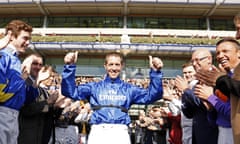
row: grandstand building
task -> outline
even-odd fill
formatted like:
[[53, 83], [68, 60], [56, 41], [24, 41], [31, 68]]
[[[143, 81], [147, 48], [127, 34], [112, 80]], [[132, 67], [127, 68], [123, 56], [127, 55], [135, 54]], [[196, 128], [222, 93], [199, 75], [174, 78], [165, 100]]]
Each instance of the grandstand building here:
[[[190, 59], [192, 51], [197, 48], [208, 48], [214, 53], [215, 46], [210, 41], [225, 37], [235, 37], [235, 29], [233, 23], [233, 17], [240, 12], [240, 0], [0, 0], [0, 32], [4, 34], [4, 28], [8, 22], [14, 19], [20, 19], [32, 25], [34, 29], [33, 34], [33, 40], [27, 53], [37, 52], [43, 56], [46, 64], [50, 64], [55, 66], [57, 71], [61, 73], [63, 66], [63, 58], [66, 53], [70, 51], [79, 51], [79, 56], [77, 73], [79, 76], [100, 77], [104, 74], [103, 66], [105, 53], [111, 51], [118, 51], [124, 53], [126, 64], [126, 69], [122, 75], [125, 78], [144, 78], [148, 76], [148, 55], [158, 56], [162, 58], [164, 65], [163, 71], [166, 78], [171, 78], [181, 73], [181, 65]], [[129, 113], [133, 116], [136, 115], [139, 109], [146, 109], [142, 106], [134, 105]], [[194, 44], [195, 38], [209, 40], [208, 44], [202, 43]], [[167, 39], [166, 42], [158, 42], [159, 39]], [[180, 42], [173, 39], [180, 39], [184, 39], [184, 45], [181, 40]]]
[[[100, 76], [104, 73], [103, 64], [104, 53], [111, 51], [120, 51], [126, 56], [126, 77], [133, 77], [140, 71], [145, 78], [148, 74], [148, 55], [160, 56], [165, 63], [164, 72], [165, 77], [173, 77], [180, 72], [181, 65], [189, 59], [192, 51], [197, 48], [202, 47], [211, 49], [214, 53], [214, 44], [207, 44], [195, 45], [190, 41], [195, 38], [212, 39], [216, 39], [224, 37], [235, 37], [235, 31], [233, 21], [233, 16], [239, 13], [240, 3], [238, 0], [0, 0], [0, 31], [4, 34], [4, 27], [11, 19], [20, 19], [26, 21], [34, 27], [33, 35], [41, 39], [32, 42], [29, 53], [36, 52], [40, 54], [44, 57], [47, 64], [53, 64], [59, 72], [61, 72], [63, 63], [63, 56], [69, 51], [79, 50], [78, 75], [89, 76]], [[189, 44], [178, 44], [169, 42], [160, 44], [153, 41], [148, 41], [139, 43], [132, 40], [135, 38], [144, 38], [148, 39], [159, 38], [170, 38], [189, 38]], [[78, 36], [93, 39], [91, 42], [87, 41], [83, 42], [76, 40], [66, 40], [67, 38]], [[45, 37], [52, 38], [52, 41], [44, 41]], [[56, 42], [58, 36], [66, 38]], [[100, 38], [106, 38], [110, 41], [104, 41]], [[115, 42], [112, 37], [120, 39]]]

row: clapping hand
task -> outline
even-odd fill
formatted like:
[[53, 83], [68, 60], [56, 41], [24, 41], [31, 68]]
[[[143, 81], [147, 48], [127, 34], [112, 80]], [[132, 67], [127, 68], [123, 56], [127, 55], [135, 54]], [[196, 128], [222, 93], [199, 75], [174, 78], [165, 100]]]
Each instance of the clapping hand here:
[[207, 101], [209, 97], [213, 94], [213, 87], [202, 84], [197, 84], [194, 89], [194, 94], [198, 97], [202, 99]]
[[32, 58], [29, 58], [27, 59], [22, 63], [21, 68], [22, 74], [22, 78], [25, 80], [29, 77], [31, 69], [31, 65], [33, 60]]
[[66, 97], [62, 95], [59, 95], [57, 100], [56, 101], [54, 105], [55, 107], [64, 108], [69, 107], [67, 106], [71, 105], [72, 102], [71, 99]]
[[196, 77], [200, 82], [205, 84], [209, 86], [213, 86], [213, 88], [216, 84], [216, 81], [220, 76], [225, 75], [226, 75], [226, 72], [224, 72], [214, 66], [212, 66], [212, 70], [208, 70], [208, 71], [201, 69], [198, 70], [195, 76], [196, 76]]
[[50, 90], [49, 93], [49, 98], [47, 100], [48, 104], [54, 104], [58, 98], [59, 94], [59, 91], [57, 90]]
[[38, 74], [37, 81], [37, 85], [39, 85], [41, 81], [48, 79], [50, 76], [50, 71], [49, 70], [43, 71], [45, 70], [41, 69]]
[[6, 35], [1, 39], [0, 40], [0, 49], [5, 48], [8, 44], [10, 41], [12, 33], [12, 31], [8, 31]]
[[182, 92], [188, 88], [188, 83], [186, 79], [187, 78], [182, 77], [178, 75], [177, 75], [175, 79], [175, 86], [176, 86], [178, 90]]

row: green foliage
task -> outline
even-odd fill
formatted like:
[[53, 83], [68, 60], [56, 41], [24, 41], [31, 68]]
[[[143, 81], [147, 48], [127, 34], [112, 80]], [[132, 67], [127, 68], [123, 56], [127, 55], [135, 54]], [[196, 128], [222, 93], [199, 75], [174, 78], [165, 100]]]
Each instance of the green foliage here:
[[120, 36], [102, 36], [92, 35], [88, 35], [86, 36], [32, 36], [32, 41], [35, 42], [120, 42], [121, 40]]
[[167, 37], [152, 37], [154, 38], [146, 37], [131, 37], [131, 42], [134, 43], [146, 43], [163, 44], [185, 44], [200, 45], [207, 44], [212, 45], [217, 44], [215, 43], [219, 40], [217, 39], [200, 38], [183, 38]]
[[[183, 44], [202, 45], [207, 44], [212, 45], [216, 44], [216, 42], [220, 39], [198, 38], [187, 38], [167, 37], [158, 37], [140, 36], [130, 36], [130, 39], [131, 43], [145, 43], [164, 44]], [[121, 36], [104, 35], [104, 36], [95, 35], [75, 36], [58, 36], [54, 35], [48, 36], [50, 35], [46, 36], [33, 36], [32, 39], [33, 42], [105, 42], [120, 43], [121, 41]]]

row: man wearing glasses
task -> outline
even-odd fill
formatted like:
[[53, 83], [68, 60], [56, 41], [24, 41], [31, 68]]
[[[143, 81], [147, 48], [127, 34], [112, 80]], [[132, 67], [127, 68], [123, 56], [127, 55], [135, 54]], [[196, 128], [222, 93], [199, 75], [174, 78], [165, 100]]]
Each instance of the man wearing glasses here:
[[[195, 144], [217, 144], [218, 132], [217, 126], [210, 123], [207, 118], [207, 114], [209, 106], [208, 102], [204, 101], [199, 98], [194, 94], [194, 90], [195, 86], [194, 85], [192, 89], [187, 87], [187, 81], [186, 83], [186, 87], [184, 88], [183, 88], [179, 86], [183, 86], [184, 81], [186, 81], [185, 79], [179, 76], [176, 79], [176, 85], [178, 85], [178, 89], [182, 91], [182, 108], [183, 114], [188, 118], [192, 118], [193, 120], [192, 135], [192, 143]], [[201, 69], [207, 70], [211, 70], [212, 68], [212, 54], [206, 49], [198, 49], [194, 51], [192, 55], [191, 62], [196, 72], [197, 71]]]
[[[239, 97], [239, 66], [240, 46], [239, 42], [234, 39], [230, 38], [224, 38], [219, 41], [216, 45], [216, 58], [218, 62], [222, 67], [225, 71], [225, 73], [221, 72], [221, 71], [216, 69], [212, 71], [199, 71], [196, 76], [203, 82], [207, 84], [205, 85], [213, 86], [216, 94], [216, 90], [218, 90], [217, 96], [225, 103], [221, 104], [218, 100], [213, 103], [211, 101], [213, 100], [213, 96], [206, 95], [206, 92], [204, 92], [204, 88], [206, 90], [207, 87], [198, 87], [199, 91], [197, 95], [202, 98], [206, 99], [210, 102], [217, 112], [217, 118], [216, 122], [219, 127], [219, 141], [227, 140], [223, 143], [228, 143], [232, 144], [233, 143], [238, 144], [240, 141], [239, 134], [240, 130], [239, 123], [240, 116], [239, 111], [239, 104], [240, 106]], [[229, 109], [224, 108], [227, 104]], [[202, 94], [199, 92], [202, 91]]]

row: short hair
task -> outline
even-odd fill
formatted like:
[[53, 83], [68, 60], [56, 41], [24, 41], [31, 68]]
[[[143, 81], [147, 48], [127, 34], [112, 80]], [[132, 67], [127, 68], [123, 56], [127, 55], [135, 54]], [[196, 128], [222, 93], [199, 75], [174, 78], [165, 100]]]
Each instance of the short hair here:
[[26, 31], [30, 33], [33, 31], [32, 26], [31, 26], [24, 22], [20, 20], [11, 20], [13, 21], [9, 22], [5, 28], [5, 34], [7, 34], [9, 30], [10, 31], [11, 31], [15, 38], [16, 37], [17, 37], [23, 29], [23, 31]]
[[108, 53], [105, 57], [105, 64], [107, 64], [108, 60], [109, 57], [112, 56], [120, 57], [121, 61], [121, 64], [123, 64], [123, 55], [121, 53], [117, 52], [110, 52], [112, 53]]
[[234, 44], [237, 50], [240, 50], [240, 43], [235, 39], [231, 37], [226, 37], [228, 38], [224, 38], [220, 40], [216, 43], [216, 46], [220, 45], [222, 43], [226, 42], [230, 42]]
[[186, 62], [188, 63], [184, 63], [182, 66], [182, 69], [187, 68], [185, 67], [193, 66], [191, 62]]

